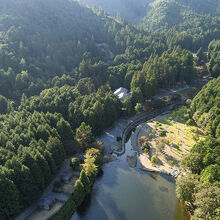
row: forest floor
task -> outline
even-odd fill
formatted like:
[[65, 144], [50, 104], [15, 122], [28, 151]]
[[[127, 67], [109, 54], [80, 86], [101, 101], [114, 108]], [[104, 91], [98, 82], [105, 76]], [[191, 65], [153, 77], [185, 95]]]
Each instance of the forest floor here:
[[[202, 130], [194, 126], [189, 126], [185, 125], [185, 121], [183, 119], [183, 113], [181, 109], [176, 110], [171, 113], [165, 115], [159, 116], [153, 119], [138, 126], [134, 133], [132, 135], [132, 145], [140, 152], [139, 159], [143, 167], [153, 169], [158, 171], [172, 173], [173, 170], [180, 168], [180, 162], [183, 156], [188, 153], [192, 146], [199, 140], [204, 140], [205, 136], [202, 131]], [[147, 153], [142, 152], [141, 148], [140, 137], [144, 137], [147, 138], [150, 148], [149, 152]], [[159, 158], [159, 163], [155, 165], [151, 163], [151, 159], [154, 154]], [[159, 136], [161, 131], [165, 131], [166, 135], [163, 137]]]

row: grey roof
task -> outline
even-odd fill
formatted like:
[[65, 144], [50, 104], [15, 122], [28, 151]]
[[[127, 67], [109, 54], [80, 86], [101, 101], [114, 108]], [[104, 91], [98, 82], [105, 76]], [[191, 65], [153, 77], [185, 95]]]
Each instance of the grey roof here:
[[114, 91], [114, 94], [118, 96], [121, 102], [122, 102], [127, 98], [131, 96], [131, 92], [128, 93], [128, 90], [126, 88], [120, 87], [120, 88]]
[[44, 197], [43, 197], [39, 200], [38, 205], [38, 206], [43, 207], [48, 210], [49, 210], [50, 206], [55, 200], [56, 199], [55, 196], [51, 195], [49, 195]]

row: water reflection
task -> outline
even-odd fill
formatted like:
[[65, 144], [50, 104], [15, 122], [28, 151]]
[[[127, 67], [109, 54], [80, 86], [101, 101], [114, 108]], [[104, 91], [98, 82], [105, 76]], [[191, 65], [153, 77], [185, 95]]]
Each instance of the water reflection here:
[[[149, 173], [140, 171], [138, 168], [130, 168], [126, 161], [126, 153], [116, 161], [105, 165], [103, 168], [104, 174], [100, 177], [99, 177], [94, 185], [91, 196], [77, 211], [70, 220], [138, 220], [182, 220], [187, 219], [184, 214], [184, 208], [177, 200], [175, 194], [175, 181], [169, 175], [161, 175], [157, 173]], [[129, 139], [126, 145], [126, 151], [131, 149], [131, 143]]]

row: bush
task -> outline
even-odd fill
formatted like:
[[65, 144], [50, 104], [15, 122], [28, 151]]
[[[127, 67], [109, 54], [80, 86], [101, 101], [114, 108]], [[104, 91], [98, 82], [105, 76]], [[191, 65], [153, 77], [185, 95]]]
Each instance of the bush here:
[[75, 157], [73, 157], [70, 162], [70, 166], [74, 169], [78, 169], [80, 165], [80, 159]]
[[146, 143], [142, 144], [142, 150], [144, 153], [148, 153], [150, 149], [149, 143], [148, 142], [144, 142]]
[[83, 185], [86, 192], [89, 193], [91, 192], [91, 185], [89, 179], [84, 170], [82, 170], [80, 174], [79, 180], [80, 179]]
[[175, 165], [174, 164], [174, 161], [172, 160], [170, 160], [168, 161], [171, 166]]
[[192, 119], [188, 119], [186, 122], [186, 125], [189, 126], [194, 126], [195, 124], [195, 123]]
[[156, 130], [154, 129], [153, 128], [151, 133], [154, 137], [156, 134]]
[[141, 104], [139, 103], [137, 103], [135, 107], [135, 111], [138, 113], [140, 113], [141, 112], [143, 108]]
[[72, 194], [71, 196], [60, 210], [53, 216], [48, 219], [51, 220], [69, 220], [75, 211], [76, 211], [77, 207], [76, 203], [74, 201], [74, 197]]
[[167, 132], [165, 130], [161, 130], [159, 133], [160, 138], [161, 137], [165, 137]]
[[151, 163], [154, 164], [158, 164], [159, 162], [159, 158], [155, 155], [153, 155], [151, 159]]
[[74, 192], [73, 192], [75, 204], [78, 206], [81, 205], [84, 200], [84, 199], [86, 195], [86, 191], [83, 184], [79, 178], [75, 183], [74, 188]]

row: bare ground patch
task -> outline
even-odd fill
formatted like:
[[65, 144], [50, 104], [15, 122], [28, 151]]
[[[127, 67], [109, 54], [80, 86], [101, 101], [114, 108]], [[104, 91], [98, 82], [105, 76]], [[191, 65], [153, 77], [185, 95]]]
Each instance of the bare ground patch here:
[[[137, 135], [138, 140], [143, 135], [144, 135], [148, 138], [148, 142], [151, 150], [147, 153], [143, 153], [141, 149], [141, 145], [138, 141], [138, 146], [140, 154], [139, 158], [142, 165], [148, 168], [154, 169], [160, 171], [172, 172], [175, 169], [180, 167], [180, 162], [184, 154], [186, 154], [197, 141], [204, 139], [204, 135], [201, 129], [194, 126], [186, 126], [184, 122], [185, 122], [181, 112], [177, 110], [172, 113], [161, 116], [159, 116], [152, 120], [142, 125], [141, 129]], [[159, 162], [156, 166], [151, 163], [151, 159], [154, 154], [159, 158]]]

